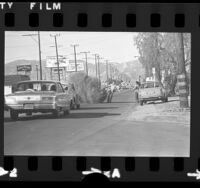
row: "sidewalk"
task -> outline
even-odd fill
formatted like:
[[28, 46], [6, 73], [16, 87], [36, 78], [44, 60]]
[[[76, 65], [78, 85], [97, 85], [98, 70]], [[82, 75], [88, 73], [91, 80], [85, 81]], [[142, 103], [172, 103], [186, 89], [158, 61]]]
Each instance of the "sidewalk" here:
[[[180, 104], [179, 99], [178, 97], [169, 97], [167, 103], [159, 102], [161, 101], [149, 102], [141, 106], [138, 105], [130, 115], [129, 114], [128, 120], [134, 121], [138, 121], [157, 122], [171, 122], [181, 124], [179, 123], [189, 126], [190, 124], [190, 108], [185, 108], [187, 109], [180, 108]], [[190, 101], [189, 104], [190, 106]]]

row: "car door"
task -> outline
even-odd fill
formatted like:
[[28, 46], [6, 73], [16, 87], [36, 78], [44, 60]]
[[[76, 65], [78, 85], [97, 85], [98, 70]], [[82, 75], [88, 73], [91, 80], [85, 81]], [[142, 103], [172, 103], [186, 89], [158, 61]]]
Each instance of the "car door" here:
[[67, 106], [69, 102], [68, 99], [67, 94], [64, 90], [61, 84], [59, 83], [57, 83], [57, 97], [56, 95], [57, 101], [57, 105], [62, 107], [66, 107]]

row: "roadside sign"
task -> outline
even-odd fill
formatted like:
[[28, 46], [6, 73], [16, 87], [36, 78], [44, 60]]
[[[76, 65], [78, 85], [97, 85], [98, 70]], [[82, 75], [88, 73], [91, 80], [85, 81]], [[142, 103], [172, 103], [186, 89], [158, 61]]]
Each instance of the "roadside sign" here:
[[[75, 67], [75, 61], [73, 60], [69, 60], [67, 65], [66, 70], [68, 72], [74, 72], [76, 70]], [[84, 61], [81, 60], [77, 60], [77, 71], [84, 71]]]
[[[48, 56], [46, 59], [46, 67], [48, 68], [52, 68], [57, 67], [57, 57], [55, 56]], [[59, 66], [60, 67], [66, 67], [68, 63], [67, 61], [67, 57], [65, 56], [58, 56]]]
[[32, 70], [32, 66], [30, 65], [17, 65], [17, 72], [25, 71], [26, 72], [30, 72]]
[[[58, 69], [56, 68], [52, 68], [51, 79], [56, 80], [58, 79]], [[59, 68], [60, 79], [62, 80], [65, 79], [65, 68], [63, 67], [61, 68]]]

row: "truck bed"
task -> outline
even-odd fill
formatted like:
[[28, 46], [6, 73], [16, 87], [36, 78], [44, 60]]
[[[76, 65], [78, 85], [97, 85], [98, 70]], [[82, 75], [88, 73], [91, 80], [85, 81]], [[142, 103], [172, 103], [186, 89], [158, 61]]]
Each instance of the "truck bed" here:
[[160, 87], [157, 87], [153, 88], [143, 88], [139, 90], [139, 97], [140, 99], [144, 99], [153, 98], [162, 97], [162, 92]]

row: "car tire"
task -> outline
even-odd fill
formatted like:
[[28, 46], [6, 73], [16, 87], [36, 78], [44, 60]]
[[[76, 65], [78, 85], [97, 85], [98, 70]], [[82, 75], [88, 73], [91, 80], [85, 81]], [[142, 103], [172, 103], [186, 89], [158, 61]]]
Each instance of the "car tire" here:
[[76, 107], [78, 109], [80, 109], [80, 104], [77, 104]]
[[53, 117], [58, 118], [60, 113], [58, 112], [61, 112], [57, 109], [52, 112], [53, 116]]
[[140, 101], [140, 105], [143, 106], [143, 102], [145, 101]]
[[168, 102], [168, 97], [166, 97], [162, 99], [162, 102]]
[[27, 112], [26, 114], [27, 116], [31, 116], [32, 114], [32, 112]]
[[73, 101], [71, 100], [70, 104], [70, 108], [71, 110], [75, 109], [75, 106]]
[[19, 113], [15, 110], [12, 110], [11, 108], [10, 112], [10, 116], [12, 120], [17, 120], [18, 118]]
[[70, 114], [70, 110], [66, 109], [68, 110], [64, 110], [64, 116], [66, 116]]

